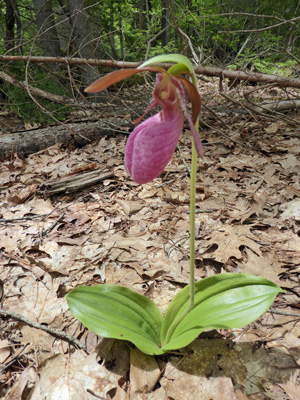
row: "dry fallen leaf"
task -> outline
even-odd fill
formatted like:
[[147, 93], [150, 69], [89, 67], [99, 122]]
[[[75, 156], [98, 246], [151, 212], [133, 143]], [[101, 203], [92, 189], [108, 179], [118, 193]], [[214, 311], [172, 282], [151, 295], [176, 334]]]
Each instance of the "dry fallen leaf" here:
[[[71, 316], [64, 295], [75, 286], [111, 283], [124, 285], [150, 297], [164, 312], [173, 297], [189, 280], [189, 176], [187, 167], [191, 159], [191, 136], [184, 134], [164, 174], [153, 182], [140, 186], [130, 180], [123, 164], [123, 154], [127, 136], [115, 134], [79, 149], [63, 149], [59, 143], [22, 160], [13, 155], [0, 165], [0, 279], [3, 284], [2, 307], [38, 322], [64, 330], [85, 342], [90, 350], [100, 340]], [[212, 79], [200, 88], [206, 106], [211, 106], [226, 124], [204, 109], [203, 122], [210, 118], [221, 133], [227, 124], [226, 138], [207, 127], [202, 131], [205, 138], [205, 160], [198, 163], [196, 210], [197, 255], [195, 276], [197, 280], [224, 270], [251, 273], [269, 278], [288, 289], [276, 301], [274, 308], [296, 314], [299, 300], [299, 265], [300, 251], [298, 199], [300, 195], [299, 172], [299, 140], [284, 119], [280, 121], [238, 112], [230, 107], [224, 111], [224, 99], [219, 95], [218, 80]], [[94, 398], [98, 397], [129, 400], [130, 392], [138, 400], [167, 400], [171, 398], [214, 398], [222, 400], [227, 393], [230, 398], [260, 400], [266, 396], [264, 386], [274, 398], [283, 396], [283, 389], [277, 385], [286, 385], [290, 398], [298, 387], [297, 378], [294, 374], [299, 362], [299, 323], [294, 317], [267, 312], [261, 319], [245, 329], [219, 333], [234, 336], [238, 344], [229, 349], [224, 339], [217, 343], [209, 339], [185, 358], [164, 356], [164, 366], [159, 359], [147, 359], [153, 370], [149, 371], [136, 350], [132, 350], [132, 362], [130, 366], [128, 345], [120, 341], [99, 358], [90, 359], [82, 352], [55, 338], [9, 319], [3, 319], [3, 347], [0, 357], [7, 366], [2, 383], [12, 389], [14, 400], [34, 386], [34, 398]], [[39, 189], [48, 181], [61, 180], [81, 169], [97, 166], [100, 170], [108, 169], [114, 176], [87, 189], [50, 197]], [[36, 376], [27, 373], [26, 365], [37, 368], [42, 380], [36, 384]], [[259, 101], [269, 91], [257, 90]], [[13, 357], [27, 345], [20, 360]], [[187, 371], [180, 370], [180, 364], [192, 367]], [[241, 389], [234, 391], [238, 380]], [[166, 373], [159, 374], [165, 365]]]
[[35, 387], [28, 400], [38, 400], [45, 398], [52, 400], [95, 400], [94, 394], [102, 398], [107, 398], [108, 392], [118, 386], [118, 376], [107, 370], [105, 367], [98, 364], [96, 358], [96, 352], [86, 356], [85, 352], [77, 351], [67, 357], [61, 354], [58, 354], [48, 359], [39, 367], [38, 371], [40, 378]]
[[299, 400], [300, 386], [300, 372], [298, 371], [296, 371], [289, 379], [288, 381], [280, 385], [283, 388], [290, 398], [290, 400]]
[[154, 357], [144, 354], [137, 349], [130, 348], [130, 380], [131, 384], [130, 391], [130, 399], [135, 400], [139, 394], [148, 393], [152, 391], [160, 378], [161, 372]]
[[[242, 258], [241, 247], [245, 246], [249, 248], [257, 254], [257, 255], [262, 256], [258, 237], [252, 233], [250, 227], [245, 225], [238, 226], [225, 225], [217, 231], [213, 232], [210, 239], [204, 242], [204, 246], [208, 252], [212, 247], [213, 251], [209, 252], [209, 256], [215, 260], [222, 263], [226, 263], [229, 259], [229, 258], [234, 257], [239, 260]], [[203, 256], [208, 257], [207, 253]], [[216, 246], [216, 249], [213, 248]]]

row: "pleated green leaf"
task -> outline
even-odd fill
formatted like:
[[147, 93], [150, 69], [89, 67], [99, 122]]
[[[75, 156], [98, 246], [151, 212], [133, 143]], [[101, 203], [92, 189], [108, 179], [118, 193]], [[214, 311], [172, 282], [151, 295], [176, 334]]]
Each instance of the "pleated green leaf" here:
[[186, 346], [191, 342], [204, 330], [223, 328], [226, 329], [239, 328], [249, 324], [261, 316], [271, 305], [277, 294], [283, 291], [280, 287], [267, 279], [247, 274], [231, 274], [225, 273], [203, 279], [195, 284], [195, 302], [192, 310], [183, 317], [179, 318], [189, 306], [189, 285], [180, 291], [174, 298], [169, 306], [164, 320], [158, 307], [148, 298], [139, 294], [128, 288], [114, 285], [86, 286], [80, 286], [71, 291], [66, 297], [72, 314], [89, 329], [100, 336], [130, 341], [138, 347], [144, 353], [157, 355]]
[[161, 335], [162, 349], [166, 351], [183, 347], [192, 342], [202, 331], [210, 329], [225, 329], [240, 328], [252, 322], [261, 316], [271, 305], [276, 295], [283, 290], [274, 283], [264, 278], [246, 274], [224, 273], [203, 279], [195, 284], [195, 301], [194, 306], [190, 312], [180, 321], [176, 324], [176, 317], [181, 314], [187, 309], [189, 302], [189, 285], [180, 291], [173, 299], [168, 308], [162, 327]]
[[161, 312], [157, 306], [148, 298], [137, 293], [129, 288], [106, 284], [108, 285], [90, 286], [80, 286], [74, 289], [66, 296], [68, 304], [73, 315], [87, 327], [91, 331], [100, 336], [130, 341], [146, 354], [162, 354], [163, 350], [160, 347], [160, 336], [163, 319]]

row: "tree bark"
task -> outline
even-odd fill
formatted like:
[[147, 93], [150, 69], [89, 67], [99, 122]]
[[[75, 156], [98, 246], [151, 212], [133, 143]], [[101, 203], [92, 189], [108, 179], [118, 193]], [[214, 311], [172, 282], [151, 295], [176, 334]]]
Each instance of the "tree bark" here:
[[161, 36], [162, 44], [162, 46], [166, 46], [169, 43], [171, 34], [170, 23], [170, 15], [166, 0], [162, 0], [161, 3], [162, 8], [161, 25], [161, 30], [164, 30]]
[[4, 41], [5, 49], [8, 50], [12, 49], [14, 47], [15, 43], [14, 44], [15, 38], [14, 32], [15, 20], [15, 14], [14, 10], [13, 1], [11, 0], [5, 0], [6, 5], [5, 24], [6, 29], [5, 30], [5, 36]]
[[[89, 16], [87, 12], [85, 0], [68, 0], [69, 11], [71, 16], [71, 21], [73, 33], [73, 41], [75, 45], [76, 50], [76, 54], [85, 59], [93, 57], [94, 48], [93, 43], [93, 38], [90, 32]], [[83, 65], [82, 82], [84, 87], [85, 87], [92, 83], [97, 77], [97, 71], [90, 65]]]
[[144, 0], [139, 0], [139, 28], [140, 32], [142, 32], [146, 30], [146, 1]]
[[294, 99], [296, 100], [286, 100], [275, 102], [268, 103], [259, 105], [258, 106], [252, 105], [251, 108], [253, 111], [258, 112], [266, 111], [269, 112], [282, 112], [294, 110], [299, 110], [300, 108], [300, 100]]
[[[5, 0], [6, 9], [5, 16], [5, 29], [4, 46], [7, 51], [13, 49], [17, 46], [20, 46], [21, 35], [22, 23], [20, 17], [16, 0]], [[17, 40], [15, 40], [15, 24], [17, 27]], [[22, 53], [22, 47], [19, 48], [20, 53]]]
[[119, 56], [117, 50], [115, 46], [115, 39], [114, 41], [115, 36], [114, 21], [115, 13], [114, 8], [114, 4], [115, 3], [111, 2], [109, 10], [110, 15], [109, 22], [106, 32], [109, 44], [110, 44], [111, 52], [112, 57], [115, 59], [119, 59]]
[[[105, 135], [112, 135], [117, 131], [121, 130], [123, 126], [125, 128], [131, 127], [131, 124], [122, 118], [111, 118], [95, 122], [86, 122], [82, 123], [66, 124], [58, 126], [52, 126], [45, 128], [24, 131], [0, 136], [0, 159], [3, 159], [12, 153], [17, 153], [22, 157], [38, 152], [58, 143], [59, 143], [81, 147]], [[124, 130], [124, 134], [128, 134], [128, 130]]]
[[61, 56], [61, 52], [58, 35], [56, 29], [54, 16], [50, 0], [33, 0], [34, 9], [36, 17], [36, 21], [39, 32], [39, 36], [42, 49], [45, 56], [55, 57]]
[[40, 190], [43, 194], [48, 195], [52, 195], [57, 194], [62, 192], [67, 193], [75, 192], [97, 184], [106, 179], [113, 177], [113, 173], [107, 170], [105, 171], [97, 169], [92, 171], [78, 173], [52, 181], [48, 181], [41, 185]]

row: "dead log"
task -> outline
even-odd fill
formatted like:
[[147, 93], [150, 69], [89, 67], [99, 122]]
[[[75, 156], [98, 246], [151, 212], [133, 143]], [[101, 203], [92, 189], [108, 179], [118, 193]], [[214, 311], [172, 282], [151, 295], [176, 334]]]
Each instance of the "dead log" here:
[[0, 160], [12, 153], [16, 153], [23, 157], [40, 151], [55, 144], [60, 143], [67, 145], [73, 145], [77, 147], [81, 147], [105, 135], [112, 135], [123, 130], [121, 128], [127, 128], [124, 132], [124, 134], [128, 134], [128, 128], [132, 126], [129, 122], [121, 118], [111, 118], [97, 121], [98, 122], [86, 122], [67, 124], [63, 124], [55, 126], [12, 133], [0, 136]]

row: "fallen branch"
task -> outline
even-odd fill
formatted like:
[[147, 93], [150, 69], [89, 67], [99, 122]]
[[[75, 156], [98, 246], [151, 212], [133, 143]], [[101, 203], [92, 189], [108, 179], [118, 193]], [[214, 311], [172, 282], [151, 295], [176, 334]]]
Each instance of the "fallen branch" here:
[[300, 314], [291, 312], [287, 312], [273, 309], [272, 308], [266, 311], [269, 313], [271, 313], [280, 315], [289, 316], [297, 318], [300, 318]]
[[[289, 87], [300, 88], [300, 79], [267, 74], [258, 73], [254, 72], [236, 71], [225, 69], [210, 67], [206, 67], [201, 65], [195, 66], [195, 73], [204, 75], [227, 78], [231, 80], [269, 83], [276, 83], [277, 86], [282, 87]], [[54, 63], [70, 65], [82, 65], [101, 66], [119, 68], [136, 68], [143, 62], [126, 62], [111, 60], [100, 60], [90, 59], [74, 58], [52, 57], [40, 57], [18, 56], [0, 56], [0, 62], [21, 61], [39, 63]]]
[[[267, 103], [262, 103], [261, 106], [265, 107], [263, 108], [271, 112], [280, 112], [287, 111], [296, 110], [300, 108], [300, 100], [283, 100], [283, 101]], [[259, 108], [260, 107], [256, 108], [259, 109]]]
[[96, 184], [106, 179], [113, 177], [113, 173], [109, 172], [110, 171], [103, 172], [99, 170], [91, 171], [74, 175], [72, 175], [53, 181], [48, 181], [41, 185], [40, 190], [44, 192], [47, 195], [51, 195], [56, 194], [61, 192], [68, 193], [77, 191], [82, 190], [88, 187]]
[[98, 66], [102, 66], [122, 68], [135, 68], [140, 65], [144, 61], [138, 62], [127, 62], [111, 60], [86, 59], [82, 58], [54, 57], [32, 56], [8, 56], [0, 55], [0, 61], [5, 62], [20, 61], [38, 63], [52, 63], [70, 65], [83, 65]]
[[59, 104], [78, 106], [81, 105], [83, 104], [73, 99], [54, 94], [40, 89], [24, 83], [25, 82], [21, 82], [14, 77], [5, 73], [2, 71], [0, 71], [0, 79], [4, 80], [4, 81], [13, 85], [27, 92], [29, 92], [34, 95], [41, 97]]
[[223, 70], [219, 68], [199, 66], [195, 68], [195, 72], [201, 74], [208, 76], [212, 76], [228, 78], [228, 79], [238, 81], [245, 80], [243, 81], [266, 83], [274, 83], [280, 87], [289, 87], [300, 88], [300, 79], [275, 75], [258, 73], [256, 72], [234, 71], [230, 70]]
[[82, 349], [86, 349], [86, 345], [71, 335], [68, 334], [55, 328], [48, 327], [46, 326], [30, 320], [28, 318], [24, 317], [19, 314], [12, 312], [6, 310], [0, 309], [0, 315], [9, 317], [17, 321], [23, 322], [27, 325], [32, 327], [46, 332], [50, 334], [55, 337], [68, 342], [69, 343]]

